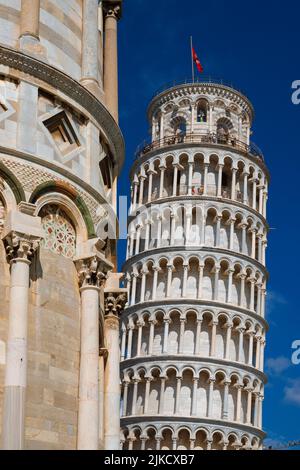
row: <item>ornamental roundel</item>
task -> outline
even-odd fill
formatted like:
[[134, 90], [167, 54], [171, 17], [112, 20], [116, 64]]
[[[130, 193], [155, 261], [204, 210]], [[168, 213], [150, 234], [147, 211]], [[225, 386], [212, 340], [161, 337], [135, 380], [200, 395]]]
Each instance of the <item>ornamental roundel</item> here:
[[44, 238], [41, 244], [43, 248], [68, 258], [73, 258], [75, 254], [76, 244], [76, 231], [70, 219], [60, 207], [56, 205], [48, 205], [41, 209], [40, 215], [44, 232]]

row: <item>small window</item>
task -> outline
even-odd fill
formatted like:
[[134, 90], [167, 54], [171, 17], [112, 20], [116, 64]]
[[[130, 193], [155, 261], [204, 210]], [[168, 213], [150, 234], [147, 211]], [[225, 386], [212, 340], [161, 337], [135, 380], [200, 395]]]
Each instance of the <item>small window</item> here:
[[52, 136], [53, 139], [59, 149], [63, 154], [67, 154], [76, 148], [80, 146], [80, 142], [72, 125], [66, 113], [63, 111], [55, 115], [44, 121], [44, 124]]
[[200, 100], [197, 106], [197, 122], [200, 123], [206, 123], [207, 121], [207, 113], [208, 105], [206, 101], [204, 100]]
[[112, 187], [112, 164], [110, 159], [109, 156], [106, 156], [105, 158], [101, 160], [99, 164], [102, 177], [103, 181], [104, 184], [107, 189], [111, 189]]

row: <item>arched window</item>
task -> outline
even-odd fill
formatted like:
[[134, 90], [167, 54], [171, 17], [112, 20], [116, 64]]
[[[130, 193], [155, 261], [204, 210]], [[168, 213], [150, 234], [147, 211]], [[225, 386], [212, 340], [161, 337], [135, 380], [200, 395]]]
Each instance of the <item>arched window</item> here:
[[230, 135], [230, 132], [233, 127], [232, 123], [231, 122], [228, 118], [220, 118], [217, 123], [217, 134], [218, 142], [221, 143], [227, 143], [229, 139]]
[[41, 245], [46, 249], [71, 259], [75, 255], [76, 241], [76, 231], [70, 219], [64, 211], [58, 205], [48, 205], [43, 207], [39, 215], [41, 216], [44, 233], [44, 238]]
[[197, 109], [197, 122], [200, 123], [206, 123], [207, 121], [207, 115], [208, 105], [206, 101], [205, 100], [201, 100], [198, 102]]

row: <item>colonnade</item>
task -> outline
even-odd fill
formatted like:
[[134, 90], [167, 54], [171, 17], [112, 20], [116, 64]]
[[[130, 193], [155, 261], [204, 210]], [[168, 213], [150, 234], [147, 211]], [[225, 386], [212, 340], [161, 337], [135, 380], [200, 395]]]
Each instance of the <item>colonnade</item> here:
[[213, 206], [205, 210], [200, 206], [189, 206], [152, 208], [150, 212], [146, 210], [133, 222], [128, 227], [127, 259], [142, 252], [159, 248], [179, 246], [206, 246], [233, 251], [255, 259], [265, 265], [267, 242], [267, 232], [260, 222], [256, 222], [242, 213], [230, 213], [228, 209], [221, 210], [219, 214]]
[[236, 305], [242, 308], [247, 308], [261, 316], [265, 317], [266, 281], [264, 275], [259, 271], [249, 267], [244, 269], [238, 262], [230, 264], [226, 261], [217, 262], [209, 257], [200, 261], [196, 256], [187, 261], [179, 257], [169, 261], [164, 258], [156, 263], [152, 261], [146, 262], [142, 265], [132, 265], [131, 272], [127, 272], [126, 278], [129, 297], [128, 302], [130, 306], [149, 301], [158, 301], [164, 299], [191, 299], [206, 300]]
[[222, 312], [216, 319], [209, 313], [205, 313], [199, 316], [192, 312], [182, 315], [176, 310], [164, 316], [159, 310], [155, 315], [135, 319], [131, 316], [127, 324], [122, 323], [121, 352], [121, 361], [139, 357], [148, 357], [154, 355], [174, 355], [215, 358], [243, 363], [263, 371], [265, 342], [265, 334], [264, 329], [248, 320], [243, 324], [240, 319], [229, 320]]
[[263, 387], [256, 379], [251, 383], [247, 377], [241, 381], [234, 372], [230, 377], [226, 377], [223, 372], [218, 372], [211, 377], [205, 368], [196, 374], [186, 367], [180, 375], [174, 367], [169, 366], [164, 374], [160, 373], [155, 367], [147, 375], [144, 371], [134, 374], [124, 370], [122, 416], [141, 416], [145, 415], [199, 417], [218, 420], [231, 421], [241, 424], [245, 424], [259, 428], [261, 424], [262, 414]]
[[125, 427], [121, 437], [121, 448], [128, 450], [201, 450], [256, 450], [260, 448], [260, 437], [246, 433], [238, 435], [227, 430], [220, 430], [220, 426], [216, 427], [208, 428], [204, 425], [194, 430], [188, 425], [178, 427], [162, 423], [158, 429], [150, 424], [148, 426], [132, 425], [129, 429]]
[[203, 162], [203, 157], [195, 156], [193, 160], [185, 154], [176, 161], [172, 157], [168, 157], [164, 160], [155, 159], [152, 165], [147, 164], [140, 170], [140, 174], [134, 176], [131, 189], [131, 212], [137, 210], [139, 206], [167, 197], [188, 196], [209, 196], [236, 201], [246, 205], [266, 217], [266, 208], [268, 196], [268, 183], [261, 170], [258, 170], [251, 166], [247, 167], [240, 161], [234, 164], [229, 157], [225, 157], [225, 163], [219, 163], [214, 160], [219, 158], [215, 155], [208, 161]]

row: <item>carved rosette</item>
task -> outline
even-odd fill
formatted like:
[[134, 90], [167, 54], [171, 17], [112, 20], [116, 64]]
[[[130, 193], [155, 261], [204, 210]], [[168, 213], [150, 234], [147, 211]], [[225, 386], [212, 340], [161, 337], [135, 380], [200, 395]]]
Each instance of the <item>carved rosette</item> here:
[[104, 286], [107, 276], [108, 271], [106, 263], [100, 258], [96, 255], [90, 257], [78, 260], [76, 264], [78, 275], [79, 284], [81, 288], [90, 286], [99, 287]]
[[5, 249], [6, 247], [7, 259], [10, 261], [17, 260], [26, 260], [30, 262], [34, 253], [38, 249], [41, 238], [36, 237], [29, 235], [13, 231], [4, 239]]

